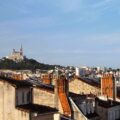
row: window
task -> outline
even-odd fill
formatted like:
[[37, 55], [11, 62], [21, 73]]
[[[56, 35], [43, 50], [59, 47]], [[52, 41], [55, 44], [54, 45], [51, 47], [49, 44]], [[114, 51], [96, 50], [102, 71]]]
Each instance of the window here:
[[30, 102], [30, 92], [28, 92], [27, 95], [27, 102]]
[[24, 103], [24, 91], [22, 94], [22, 103]]

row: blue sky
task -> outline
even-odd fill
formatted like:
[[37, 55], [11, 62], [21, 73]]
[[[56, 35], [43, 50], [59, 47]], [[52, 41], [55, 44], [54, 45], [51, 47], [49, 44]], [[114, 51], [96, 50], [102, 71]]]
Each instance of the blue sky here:
[[0, 0], [0, 57], [6, 56], [11, 52], [13, 48], [18, 49], [22, 43], [24, 49], [25, 55], [30, 58], [34, 58], [41, 62], [52, 64], [71, 65], [79, 66], [83, 65], [92, 66], [101, 66], [120, 67], [120, 6], [120, 0]]

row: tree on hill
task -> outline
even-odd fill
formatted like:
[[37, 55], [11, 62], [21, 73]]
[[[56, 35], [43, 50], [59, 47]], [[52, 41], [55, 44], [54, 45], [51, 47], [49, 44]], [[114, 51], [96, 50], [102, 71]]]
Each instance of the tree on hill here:
[[37, 69], [46, 70], [54, 69], [56, 67], [54, 66], [62, 67], [58, 65], [52, 65], [41, 63], [40, 63], [37, 61], [33, 59], [29, 59], [27, 58], [22, 61], [18, 62], [16, 62], [12, 60], [7, 59], [3, 58], [5, 59], [1, 59], [0, 62], [0, 69], [5, 69], [20, 70], [24, 70], [28, 69], [33, 70]]

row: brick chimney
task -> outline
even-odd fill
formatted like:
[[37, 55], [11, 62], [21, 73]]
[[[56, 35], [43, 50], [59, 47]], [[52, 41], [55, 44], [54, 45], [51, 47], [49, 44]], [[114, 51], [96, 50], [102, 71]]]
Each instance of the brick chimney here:
[[21, 74], [12, 74], [11, 78], [15, 80], [23, 80], [23, 75]]
[[64, 76], [60, 76], [57, 81], [57, 87], [58, 91], [57, 89], [58, 93], [58, 96], [60, 100], [64, 114], [65, 115], [70, 117], [71, 115], [71, 110], [68, 98], [68, 90], [69, 92], [68, 87], [68, 81]]
[[68, 82], [66, 81], [68, 81], [64, 76], [60, 76], [60, 79], [59, 77], [57, 82], [58, 86], [58, 92], [61, 93], [61, 92], [64, 93], [62, 92], [67, 93], [68, 91]]
[[101, 80], [101, 95], [106, 96], [108, 98], [113, 98], [113, 100], [116, 100], [116, 80], [114, 76], [112, 75], [114, 74], [104, 74]]
[[49, 74], [45, 74], [42, 78], [42, 82], [45, 84], [51, 84], [51, 76]]

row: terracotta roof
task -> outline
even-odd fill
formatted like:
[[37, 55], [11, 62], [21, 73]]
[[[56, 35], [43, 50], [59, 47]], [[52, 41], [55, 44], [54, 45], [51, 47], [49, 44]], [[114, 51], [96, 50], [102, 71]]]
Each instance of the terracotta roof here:
[[0, 76], [0, 81], [5, 81], [9, 83], [18, 87], [31, 87], [35, 86], [33, 87], [43, 88], [49, 90], [54, 91], [54, 86], [53, 85], [49, 85], [43, 84], [43, 83], [32, 79], [26, 80], [17, 80], [9, 78], [3, 77]]
[[9, 78], [1, 77], [0, 75], [0, 81], [5, 81], [9, 83], [18, 87], [19, 87], [29, 86], [27, 87], [32, 86], [32, 84], [24, 80], [16, 80]]
[[35, 86], [39, 88], [41, 88], [49, 90], [54, 91], [54, 86], [49, 84], [42, 83], [41, 81], [33, 79], [30, 79], [26, 80], [26, 81]]

